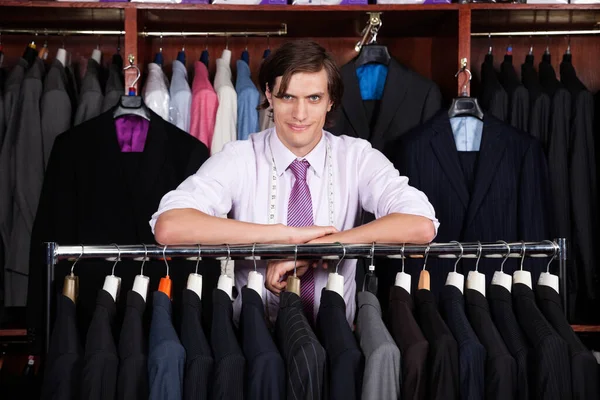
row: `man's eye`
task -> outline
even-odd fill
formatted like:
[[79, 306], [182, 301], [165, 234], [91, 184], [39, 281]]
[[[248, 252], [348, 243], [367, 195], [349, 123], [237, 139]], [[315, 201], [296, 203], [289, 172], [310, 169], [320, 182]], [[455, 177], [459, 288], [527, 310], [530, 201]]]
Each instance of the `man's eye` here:
[[318, 101], [322, 98], [318, 95], [313, 95], [309, 97], [310, 100], [314, 102]]
[[292, 96], [290, 95], [284, 94], [281, 98], [284, 100], [291, 100], [292, 98]]

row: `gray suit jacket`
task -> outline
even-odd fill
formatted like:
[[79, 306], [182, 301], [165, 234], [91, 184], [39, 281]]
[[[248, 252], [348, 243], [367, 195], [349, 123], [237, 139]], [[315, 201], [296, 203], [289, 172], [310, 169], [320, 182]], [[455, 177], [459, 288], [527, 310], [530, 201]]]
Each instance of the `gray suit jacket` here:
[[105, 112], [118, 104], [121, 96], [125, 94], [124, 83], [124, 79], [122, 69], [122, 59], [119, 61], [120, 55], [114, 55], [113, 60], [109, 68], [108, 79], [106, 83], [104, 100], [103, 98], [102, 112]]
[[44, 87], [41, 102], [41, 119], [42, 139], [44, 158], [44, 166], [47, 164], [54, 141], [57, 136], [70, 128], [72, 115], [72, 105], [67, 90], [68, 81], [66, 72], [64, 67], [60, 61], [55, 59], [44, 82]]
[[4, 135], [5, 130], [5, 126], [4, 93], [4, 85], [6, 78], [5, 70], [0, 67], [0, 150], [1, 148], [2, 142]]
[[97, 116], [101, 113], [104, 96], [102, 90], [99, 78], [101, 66], [94, 59], [89, 59], [86, 72], [81, 85], [80, 100], [75, 116], [74, 125], [77, 125]]
[[42, 140], [40, 101], [42, 93], [42, 82], [45, 69], [42, 59], [37, 58], [31, 67], [27, 72], [21, 88], [19, 99], [20, 114], [17, 118], [17, 126], [13, 157], [14, 188], [12, 225], [5, 269], [5, 306], [25, 306], [27, 297], [29, 262], [29, 251], [32, 229], [44, 176], [44, 162]]
[[400, 351], [383, 323], [380, 303], [376, 296], [369, 292], [364, 291], [358, 293], [358, 310], [356, 330], [361, 349], [365, 357], [365, 367], [363, 380], [362, 395], [362, 400], [396, 400], [400, 398], [401, 388]]

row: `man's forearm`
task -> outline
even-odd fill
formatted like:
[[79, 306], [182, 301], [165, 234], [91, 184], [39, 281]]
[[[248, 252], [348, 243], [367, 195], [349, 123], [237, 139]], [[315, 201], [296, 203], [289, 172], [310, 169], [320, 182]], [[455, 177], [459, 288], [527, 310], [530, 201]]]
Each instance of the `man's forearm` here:
[[169, 245], [180, 245], [203, 244], [209, 245], [224, 244], [271, 243], [287, 243], [290, 238], [286, 236], [285, 227], [281, 225], [268, 225], [251, 223], [216, 217], [211, 216], [194, 209], [173, 209], [161, 214], [157, 220], [155, 228], [155, 238], [159, 243]]
[[330, 243], [334, 242], [347, 243], [403, 243], [422, 244], [431, 242], [435, 236], [435, 227], [432, 221], [425, 217], [407, 214], [394, 213], [383, 217], [364, 225], [360, 226], [315, 240], [313, 243]]

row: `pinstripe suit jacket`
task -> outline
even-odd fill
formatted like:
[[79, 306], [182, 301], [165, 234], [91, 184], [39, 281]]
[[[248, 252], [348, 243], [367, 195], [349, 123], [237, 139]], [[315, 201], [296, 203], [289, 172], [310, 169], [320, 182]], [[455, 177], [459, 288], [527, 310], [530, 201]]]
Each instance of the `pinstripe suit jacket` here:
[[279, 348], [287, 368], [287, 400], [315, 400], [324, 398], [327, 389], [325, 383], [325, 368], [326, 356], [325, 351], [318, 341], [302, 311], [302, 304], [299, 296], [290, 292], [282, 292], [280, 300], [280, 306], [276, 323], [276, 337]]
[[[409, 178], [412, 185], [425, 193], [433, 206], [440, 224], [436, 241], [445, 242], [454, 240], [467, 241], [496, 241], [543, 240], [548, 237], [547, 221], [548, 181], [546, 160], [539, 142], [487, 113], [484, 117], [482, 137], [475, 179], [471, 191], [465, 181], [447, 112], [442, 111], [424, 125], [405, 135], [389, 156], [401, 173]], [[444, 286], [447, 274], [453, 266], [453, 262], [446, 260], [430, 260], [435, 266], [431, 275], [431, 287], [434, 293]], [[486, 274], [488, 285], [498, 265], [498, 261], [481, 259], [478, 271]], [[525, 260], [525, 266], [534, 270], [534, 281], [544, 266], [535, 260]], [[422, 268], [422, 263], [407, 263], [407, 272], [417, 274], [417, 268]], [[475, 260], [464, 260], [461, 268], [465, 271], [474, 269]], [[517, 260], [506, 262], [505, 272], [511, 274], [517, 266]]]

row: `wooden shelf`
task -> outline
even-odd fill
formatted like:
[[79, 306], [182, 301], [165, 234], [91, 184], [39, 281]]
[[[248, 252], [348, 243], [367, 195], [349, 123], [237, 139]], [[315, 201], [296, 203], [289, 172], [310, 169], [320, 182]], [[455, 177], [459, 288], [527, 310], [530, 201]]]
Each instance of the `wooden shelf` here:
[[593, 332], [600, 333], [600, 325], [571, 325], [572, 329], [576, 332], [589, 332], [587, 333]]
[[0, 337], [10, 337], [27, 336], [27, 330], [25, 329], [0, 329]]

